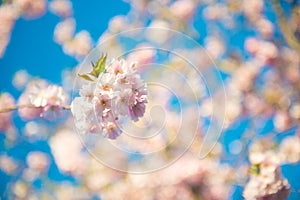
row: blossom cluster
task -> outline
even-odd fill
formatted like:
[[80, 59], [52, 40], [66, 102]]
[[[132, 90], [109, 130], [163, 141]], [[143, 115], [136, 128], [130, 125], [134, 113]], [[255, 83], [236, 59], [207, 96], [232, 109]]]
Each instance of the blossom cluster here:
[[[79, 132], [84, 133], [90, 132], [91, 133], [101, 132], [107, 138], [114, 139], [121, 134], [120, 117], [129, 117], [132, 121], [137, 121], [144, 115], [147, 101], [147, 90], [146, 85], [141, 78], [139, 74], [136, 73], [137, 63], [133, 62], [129, 64], [126, 60], [120, 59], [122, 60], [113, 60], [110, 65], [105, 66], [105, 71], [99, 76], [98, 80], [93, 80], [81, 88], [79, 93], [81, 97], [76, 97], [71, 104], [71, 110], [76, 120], [75, 124], [79, 131]], [[89, 80], [91, 77], [87, 76], [82, 76]]]
[[24, 91], [20, 97], [18, 101], [19, 107], [19, 116], [25, 120], [30, 120], [35, 118], [42, 117], [48, 119], [52, 119], [56, 116], [60, 116], [62, 110], [66, 104], [68, 99], [66, 93], [64, 92], [62, 87], [55, 85], [50, 85], [46, 82], [42, 80], [37, 80], [29, 83]]
[[278, 157], [270, 152], [263, 153], [265, 154], [259, 153], [252, 153], [251, 157], [250, 157], [254, 171], [250, 179], [245, 188], [244, 193], [244, 197], [247, 199], [259, 199], [282, 200], [286, 199], [289, 195], [290, 191], [290, 186], [288, 182], [282, 175], [279, 164], [280, 164]]

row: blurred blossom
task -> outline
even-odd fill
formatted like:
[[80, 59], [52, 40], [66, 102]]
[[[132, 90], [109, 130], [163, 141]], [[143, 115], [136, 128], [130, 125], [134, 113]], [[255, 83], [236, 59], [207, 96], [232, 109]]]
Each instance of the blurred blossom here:
[[15, 23], [15, 21], [18, 17], [18, 13], [15, 7], [16, 6], [14, 6], [10, 4], [0, 5], [0, 23], [1, 21], [0, 30], [0, 57], [1, 59], [4, 55], [5, 51], [10, 39], [11, 32]]
[[148, 26], [151, 28], [154, 28], [154, 31], [153, 29], [149, 29], [149, 30], [150, 31], [146, 32], [146, 36], [149, 40], [154, 42], [160, 44], [164, 43], [170, 36], [168, 32], [164, 31], [155, 30], [155, 28], [168, 29], [170, 29], [170, 24], [166, 21], [158, 19], [157, 20], [153, 20], [151, 24]]
[[295, 104], [291, 107], [290, 112], [290, 116], [294, 118], [295, 119], [300, 120], [300, 103], [296, 104]]
[[40, 17], [41, 16], [46, 12], [47, 2], [46, 0], [34, 0], [36, 1], [28, 0], [14, 0], [13, 3], [25, 17], [32, 18]]
[[109, 26], [108, 27], [110, 31], [114, 33], [119, 32], [124, 30], [128, 24], [127, 18], [124, 16], [118, 15], [120, 16], [116, 16], [112, 18], [109, 22]]
[[[73, 132], [67, 129], [60, 129], [50, 140], [50, 144], [51, 150], [53, 154], [55, 162], [59, 168], [62, 172], [69, 173], [73, 175], [77, 175], [77, 176], [82, 174], [86, 167], [85, 163], [87, 158], [87, 154], [86, 156], [82, 151], [83, 147], [81, 142], [78, 136]], [[66, 143], [67, 145], [68, 148], [66, 148]]]
[[265, 41], [256, 39], [257, 38], [247, 38], [247, 39], [245, 42], [245, 49], [250, 53], [254, 55], [261, 63], [265, 65], [268, 64], [272, 64], [274, 60], [278, 57], [279, 54], [278, 49], [272, 42]]
[[259, 48], [259, 41], [258, 39], [253, 37], [250, 37], [245, 40], [245, 45], [244, 43], [245, 48], [249, 53], [253, 54], [257, 53], [257, 52]]
[[28, 166], [31, 170], [33, 170], [37, 172], [44, 172], [48, 167], [50, 162], [48, 157], [45, 153], [37, 151], [33, 151], [29, 152], [26, 158], [26, 162]]
[[261, 34], [262, 35], [267, 38], [273, 35], [274, 30], [274, 26], [269, 20], [263, 18], [259, 19], [256, 23], [257, 27]]
[[25, 199], [28, 195], [30, 191], [29, 192], [30, 188], [29, 190], [29, 185], [25, 183], [26, 182], [19, 180], [21, 181], [17, 181], [13, 186], [12, 191], [14, 194], [16, 199]]
[[76, 23], [74, 19], [72, 18], [68, 18], [66, 19], [65, 19], [56, 25], [54, 32], [54, 40], [59, 44], [63, 44], [71, 40], [72, 40], [74, 34]]
[[[12, 112], [10, 111], [6, 112], [4, 112], [0, 113], [0, 130], [1, 132], [6, 131], [12, 127], [12, 122], [11, 120]], [[8, 109], [14, 107], [15, 105], [15, 101], [13, 97], [8, 93], [0, 93], [0, 110], [4, 109]]]
[[292, 122], [290, 117], [288, 113], [289, 112], [283, 111], [277, 111], [275, 114], [273, 124], [274, 122], [275, 129], [279, 132], [281, 132], [287, 130], [290, 126]]
[[[92, 39], [89, 32], [84, 30], [77, 33], [76, 34], [72, 39], [67, 41], [64, 43], [63, 44], [63, 49], [66, 54], [73, 56], [77, 58], [81, 58], [85, 56], [89, 53], [91, 49], [93, 44]], [[68, 28], [70, 32], [71, 34], [71, 25], [72, 27], [71, 23], [69, 28]], [[68, 30], [64, 30], [67, 31], [69, 31]]]
[[28, 82], [31, 78], [30, 74], [25, 70], [21, 70], [17, 71], [14, 75], [13, 80], [12, 82], [15, 88], [20, 89], [18, 90], [24, 89]]
[[247, 62], [249, 63], [244, 63], [244, 65], [239, 67], [238, 69], [234, 71], [232, 75], [232, 79], [230, 80], [230, 84], [229, 86], [240, 91], [249, 91], [253, 87], [253, 83], [261, 67], [254, 62]]
[[243, 0], [243, 2], [242, 4], [244, 13], [248, 18], [251, 21], [255, 22], [260, 16], [262, 12], [264, 7], [264, 3], [263, 0]]
[[17, 168], [18, 164], [13, 158], [8, 156], [4, 154], [3, 154], [1, 155], [0, 156], [0, 169], [6, 173], [10, 175], [14, 173]]
[[285, 163], [295, 163], [300, 161], [300, 137], [296, 135], [297, 136], [289, 136], [285, 138], [284, 138], [279, 147], [279, 153], [281, 156], [283, 160], [282, 162]]
[[206, 43], [205, 48], [214, 59], [215, 59], [221, 56], [224, 52], [225, 51], [223, 43], [220, 38], [212, 36], [210, 37], [206, 37], [205, 42]]
[[54, 0], [49, 3], [49, 7], [50, 11], [59, 16], [63, 18], [71, 16], [73, 13], [72, 6], [72, 2], [69, 0]]
[[193, 0], [177, 0], [170, 6], [170, 10], [173, 15], [181, 20], [185, 22], [191, 19], [191, 18], [194, 14], [196, 7], [196, 5]]
[[127, 58], [127, 60], [129, 63], [132, 62], [137, 62], [137, 63], [139, 66], [138, 70], [142, 71], [143, 68], [147, 66], [147, 64], [149, 64], [154, 60], [156, 53], [156, 52], [152, 46], [146, 44], [142, 44], [138, 46], [137, 46], [134, 51], [130, 52], [130, 53]]
[[206, 19], [211, 20], [218, 20], [225, 16], [225, 15], [227, 11], [226, 12], [226, 8], [223, 4], [219, 4], [218, 3], [205, 7], [205, 9], [203, 10], [203, 14]]

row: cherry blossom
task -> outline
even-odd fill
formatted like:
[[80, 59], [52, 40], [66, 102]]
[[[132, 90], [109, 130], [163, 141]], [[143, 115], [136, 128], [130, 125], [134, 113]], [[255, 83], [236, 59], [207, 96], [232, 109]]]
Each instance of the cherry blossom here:
[[134, 121], [138, 121], [140, 117], [143, 117], [145, 110], [145, 105], [147, 102], [147, 90], [146, 85], [141, 78], [139, 74], [136, 73], [137, 63], [129, 63], [125, 60], [121, 59], [122, 60], [113, 60], [110, 64], [105, 67], [105, 71], [101, 74], [100, 74], [98, 79], [83, 85], [79, 92], [80, 96], [75, 98], [72, 102], [71, 106], [71, 110], [75, 119], [75, 124], [80, 133], [94, 133], [98, 130], [102, 135], [111, 139], [114, 139], [121, 134], [120, 124], [119, 120], [120, 116], [129, 117]]

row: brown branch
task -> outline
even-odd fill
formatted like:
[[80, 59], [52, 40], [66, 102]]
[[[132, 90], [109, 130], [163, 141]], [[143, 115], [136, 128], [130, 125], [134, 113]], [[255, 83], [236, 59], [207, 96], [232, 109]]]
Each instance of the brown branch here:
[[[0, 109], [0, 113], [4, 113], [9, 112], [22, 108], [40, 108], [42, 107], [37, 107], [31, 104], [26, 104], [28, 105], [17, 105], [10, 107]], [[71, 109], [70, 105], [64, 105], [60, 106], [60, 107], [65, 110], [69, 110]]]

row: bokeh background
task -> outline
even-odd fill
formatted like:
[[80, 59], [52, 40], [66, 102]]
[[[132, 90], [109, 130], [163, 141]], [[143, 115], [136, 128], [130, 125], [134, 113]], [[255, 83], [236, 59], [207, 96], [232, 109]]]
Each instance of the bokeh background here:
[[[243, 80], [248, 78], [253, 71], [240, 69], [250, 63], [261, 66], [257, 78], [251, 78], [250, 89], [240, 89], [241, 93], [236, 102], [236, 96], [229, 91], [227, 96], [230, 102], [229, 116], [226, 122], [228, 126], [224, 128], [218, 143], [220, 150], [216, 150], [208, 164], [202, 160], [197, 167], [207, 165], [211, 168], [202, 170], [212, 176], [203, 182], [199, 181], [203, 175], [199, 175], [197, 169], [192, 180], [178, 179], [182, 182], [174, 184], [170, 179], [170, 186], [165, 180], [165, 185], [156, 186], [154, 181], [149, 183], [143, 179], [152, 179], [156, 176], [143, 178], [137, 176], [133, 178], [106, 168], [97, 162], [74, 157], [79, 162], [71, 162], [70, 165], [89, 165], [85, 168], [58, 164], [53, 154], [53, 149], [50, 145], [57, 133], [65, 131], [64, 137], [74, 140], [71, 136], [74, 132], [69, 114], [65, 113], [61, 119], [50, 121], [39, 119], [30, 122], [20, 119], [17, 112], [13, 112], [14, 133], [4, 133], [0, 135], [0, 195], [2, 199], [120, 199], [121, 194], [128, 194], [122, 199], [139, 199], [138, 194], [146, 190], [144, 198], [153, 199], [158, 190], [165, 191], [156, 199], [172, 199], [171, 194], [187, 194], [177, 198], [184, 199], [243, 199], [243, 191], [252, 170], [248, 155], [252, 144], [258, 142], [260, 145], [275, 151], [286, 137], [299, 137], [299, 105], [297, 114], [293, 115], [289, 114], [290, 108], [300, 104], [299, 97], [299, 58], [299, 27], [300, 22], [299, 1], [261, 1], [257, 0], [249, 1], [199, 1], [183, 1], [183, 10], [172, 7], [173, 1], [160, 1], [135, 0], [127, 2], [119, 0], [103, 1], [92, 0], [88, 1], [72, 0], [73, 16], [76, 21], [75, 33], [86, 29], [90, 34], [93, 46], [104, 36], [129, 28], [151, 26], [156, 21], [156, 25], [177, 30], [185, 33], [194, 39], [207, 50], [218, 67], [223, 81], [228, 85], [237, 77]], [[23, 92], [15, 85], [16, 73], [22, 70], [32, 77], [45, 79], [53, 84], [64, 85], [67, 89], [73, 80], [74, 72], [85, 56], [68, 55], [54, 39], [55, 26], [64, 18], [46, 9], [45, 14], [32, 19], [23, 14], [16, 20], [11, 32], [10, 40], [0, 61], [1, 77], [0, 82], [1, 92], [7, 92], [17, 99]], [[293, 163], [280, 163], [282, 174], [289, 182], [291, 191], [288, 199], [295, 200], [300, 199], [300, 158]], [[271, 105], [265, 109], [252, 113], [249, 105], [248, 94], [252, 94]], [[269, 101], [262, 91], [275, 91], [279, 88], [283, 88], [275, 98]], [[160, 174], [173, 173], [182, 170], [184, 175], [183, 166], [190, 161], [189, 156], [178, 169], [165, 170]], [[278, 96], [287, 96], [288, 106], [280, 106]], [[222, 175], [227, 174], [224, 182], [217, 179], [214, 170], [218, 170]], [[126, 22], [113, 22], [116, 16], [123, 16]], [[29, 161], [30, 152], [42, 152], [42, 156], [36, 155]], [[225, 185], [224, 189], [209, 183], [215, 181]], [[281, 119], [274, 120], [277, 113], [285, 113]], [[148, 184], [154, 184], [153, 188], [145, 190], [141, 189]], [[296, 142], [290, 144], [296, 149], [300, 149], [300, 144]], [[36, 164], [34, 169], [29, 170], [31, 162]], [[2, 6], [14, 1], [1, 1]], [[227, 194], [224, 196], [214, 196], [213, 193]], [[282, 17], [287, 21], [288, 26], [283, 25]], [[201, 190], [209, 190], [213, 194], [206, 194]], [[287, 68], [296, 68], [291, 72], [286, 72]], [[237, 109], [233, 101], [242, 106]], [[163, 20], [167, 25], [158, 22], [155, 20]], [[74, 143], [74, 150], [81, 152]], [[0, 20], [0, 28], [6, 24]], [[242, 81], [234, 84], [242, 85], [246, 83]], [[289, 41], [292, 33], [295, 40]], [[168, 10], [174, 8], [175, 14]], [[262, 17], [265, 21], [257, 22]], [[194, 8], [188, 7], [191, 2]], [[176, 12], [184, 14], [176, 16]], [[45, 162], [37, 162], [45, 158]], [[249, 101], [256, 102], [256, 98]], [[291, 78], [287, 75], [296, 75]], [[60, 124], [69, 124], [64, 127]], [[296, 156], [300, 157], [295, 149]], [[264, 74], [270, 74], [271, 78]], [[84, 157], [90, 157], [87, 153]], [[173, 174], [167, 174], [165, 178]], [[289, 80], [294, 78], [294, 82]]]

